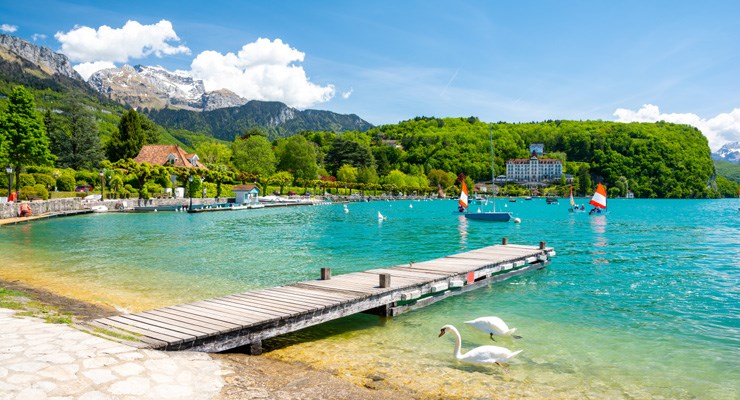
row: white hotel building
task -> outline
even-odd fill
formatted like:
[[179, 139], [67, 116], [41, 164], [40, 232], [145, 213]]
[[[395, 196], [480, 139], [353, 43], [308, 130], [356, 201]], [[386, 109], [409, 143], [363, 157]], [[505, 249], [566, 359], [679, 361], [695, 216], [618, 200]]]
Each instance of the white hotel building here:
[[540, 182], [560, 179], [563, 172], [563, 166], [560, 160], [556, 159], [540, 159], [537, 155], [543, 152], [544, 145], [540, 144], [530, 144], [531, 157], [528, 159], [514, 159], [506, 161], [506, 179], [510, 181], [521, 182]]

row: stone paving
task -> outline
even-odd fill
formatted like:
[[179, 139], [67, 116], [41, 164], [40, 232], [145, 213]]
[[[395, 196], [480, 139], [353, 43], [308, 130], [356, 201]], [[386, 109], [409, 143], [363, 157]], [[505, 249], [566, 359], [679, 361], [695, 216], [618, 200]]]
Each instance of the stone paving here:
[[82, 400], [125, 399], [212, 399], [218, 395], [223, 385], [221, 365], [207, 354], [190, 352], [163, 352], [136, 348], [94, 336], [65, 325], [48, 324], [36, 318], [14, 316], [14, 311], [0, 308], [0, 399], [22, 400], [27, 399], [77, 399]]

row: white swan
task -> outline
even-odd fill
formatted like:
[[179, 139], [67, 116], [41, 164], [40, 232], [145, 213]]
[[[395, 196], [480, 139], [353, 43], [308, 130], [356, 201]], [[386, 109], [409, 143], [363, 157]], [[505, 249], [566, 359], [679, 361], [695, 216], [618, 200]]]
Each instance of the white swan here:
[[513, 334], [516, 332], [516, 328], [509, 328], [507, 324], [500, 318], [495, 316], [490, 316], [488, 317], [482, 317], [469, 321], [465, 321], [464, 323], [482, 331], [490, 334], [490, 338], [495, 341], [494, 336], [510, 336], [516, 339], [520, 339], [523, 337]]
[[446, 325], [441, 328], [439, 336], [444, 335], [447, 331], [451, 331], [455, 336], [455, 347], [453, 355], [458, 360], [469, 363], [480, 364], [491, 364], [495, 363], [500, 365], [514, 357], [524, 350], [519, 350], [513, 352], [507, 348], [489, 345], [477, 347], [461, 355], [461, 337], [457, 329], [451, 325]]

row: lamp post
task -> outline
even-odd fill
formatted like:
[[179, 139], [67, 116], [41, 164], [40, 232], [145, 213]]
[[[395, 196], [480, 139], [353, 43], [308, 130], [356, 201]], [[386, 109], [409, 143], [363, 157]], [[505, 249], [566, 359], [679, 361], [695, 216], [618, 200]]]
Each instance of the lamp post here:
[[8, 175], [8, 201], [11, 197], [12, 183], [12, 176], [13, 170], [11, 166], [9, 164], [6, 168], [6, 171]]
[[189, 206], [188, 211], [192, 210], [192, 187], [193, 177], [192, 175], [188, 177], [189, 184], [188, 185], [189, 202]]
[[100, 177], [101, 185], [101, 201], [104, 201], [104, 184], [105, 186], [104, 171], [106, 170], [104, 170], [99, 173]]

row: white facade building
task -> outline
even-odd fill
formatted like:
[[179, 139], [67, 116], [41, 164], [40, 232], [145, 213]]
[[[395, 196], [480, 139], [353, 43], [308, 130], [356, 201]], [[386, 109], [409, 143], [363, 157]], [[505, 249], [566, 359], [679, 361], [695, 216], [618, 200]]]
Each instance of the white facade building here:
[[530, 159], [514, 159], [506, 161], [506, 177], [508, 181], [523, 182], [539, 182], [560, 179], [563, 172], [563, 166], [560, 160], [556, 159], [541, 159], [537, 157], [537, 152], [533, 150]]

